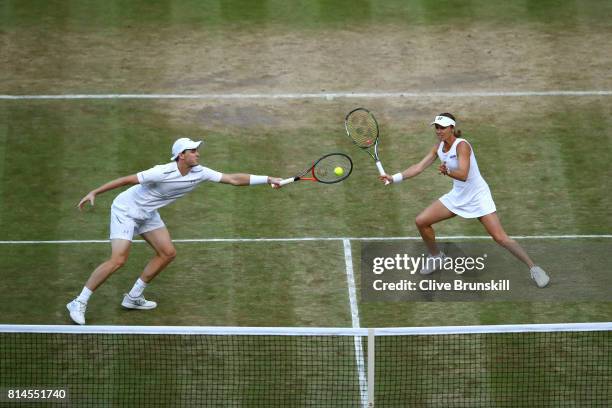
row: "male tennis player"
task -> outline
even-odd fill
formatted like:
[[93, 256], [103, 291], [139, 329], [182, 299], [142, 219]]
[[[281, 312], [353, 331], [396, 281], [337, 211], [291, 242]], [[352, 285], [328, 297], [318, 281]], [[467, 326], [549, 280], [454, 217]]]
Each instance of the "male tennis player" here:
[[431, 124], [435, 126], [435, 132], [439, 140], [420, 162], [393, 176], [383, 175], [378, 177], [383, 181], [398, 183], [405, 179], [417, 176], [433, 163], [437, 157], [442, 163], [439, 167], [439, 172], [453, 179], [453, 187], [451, 191], [435, 201], [417, 216], [415, 222], [430, 254], [424, 268], [419, 273], [426, 275], [434, 272], [437, 265], [442, 265], [446, 255], [439, 250], [435, 240], [435, 233], [431, 225], [458, 215], [464, 218], [477, 218], [496, 242], [529, 267], [531, 277], [541, 289], [549, 283], [549, 277], [541, 267], [535, 265], [523, 248], [506, 234], [497, 215], [495, 205], [488, 185], [480, 173], [472, 147], [465, 139], [461, 138], [461, 130], [457, 129], [455, 117], [449, 113], [440, 113]]
[[81, 325], [85, 324], [85, 313], [88, 301], [93, 292], [114, 272], [124, 265], [128, 257], [134, 233], [141, 235], [154, 250], [155, 255], [146, 266], [129, 293], [125, 294], [121, 305], [126, 308], [143, 310], [154, 309], [157, 304], [144, 298], [143, 293], [148, 284], [175, 258], [176, 252], [167, 229], [157, 210], [168, 205], [196, 188], [198, 184], [207, 181], [237, 186], [267, 184], [277, 187], [282, 179], [278, 178], [240, 173], [232, 174], [224, 174], [206, 167], [199, 165], [199, 148], [202, 142], [180, 137], [173, 145], [171, 162], [138, 173], [113, 180], [88, 193], [77, 205], [81, 210], [87, 201], [93, 206], [96, 195], [127, 185], [133, 186], [118, 195], [112, 203], [110, 225], [111, 257], [96, 268], [87, 281], [79, 296], [67, 305], [72, 320]]

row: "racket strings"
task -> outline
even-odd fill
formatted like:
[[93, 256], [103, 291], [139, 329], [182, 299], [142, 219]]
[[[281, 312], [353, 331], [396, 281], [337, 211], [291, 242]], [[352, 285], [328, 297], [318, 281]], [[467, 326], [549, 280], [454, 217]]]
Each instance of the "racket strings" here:
[[352, 170], [352, 163], [349, 157], [341, 154], [333, 154], [323, 158], [316, 163], [314, 167], [314, 176], [320, 181], [324, 183], [334, 183], [342, 180], [348, 177]]
[[366, 148], [371, 146], [375, 143], [378, 136], [378, 126], [375, 120], [369, 112], [361, 110], [358, 110], [351, 113], [346, 122], [347, 130], [349, 135], [358, 146], [362, 148]]

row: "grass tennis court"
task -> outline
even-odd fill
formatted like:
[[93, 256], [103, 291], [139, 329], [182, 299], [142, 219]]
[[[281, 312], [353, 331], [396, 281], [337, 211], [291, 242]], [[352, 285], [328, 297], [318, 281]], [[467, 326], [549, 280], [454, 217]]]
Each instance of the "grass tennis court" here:
[[[343, 132], [341, 118], [355, 101], [313, 101], [296, 124], [282, 116], [304, 102], [271, 102], [265, 115], [279, 122], [269, 129], [264, 124], [208, 130], [194, 125], [202, 113], [212, 116], [237, 109], [259, 112], [248, 102], [221, 103], [170, 101], [49, 101], [24, 102], [2, 101], [10, 130], [3, 139], [5, 152], [2, 217], [3, 240], [86, 240], [107, 238], [109, 209], [114, 193], [99, 195], [95, 207], [80, 214], [74, 207], [84, 193], [108, 180], [166, 161], [173, 134], [204, 134], [207, 143], [202, 151], [203, 163], [220, 171], [288, 175], [298, 172], [313, 157], [332, 150], [350, 153], [355, 161], [354, 175], [340, 185], [326, 186], [304, 183], [275, 191], [267, 187], [239, 188], [207, 184], [161, 212], [174, 239], [204, 238], [387, 237], [418, 235], [412, 219], [423, 207], [449, 189], [447, 181], [432, 170], [400, 186], [383, 189], [367, 156], [353, 149]], [[466, 115], [464, 127], [477, 152], [480, 166], [491, 187], [507, 231], [512, 235], [606, 234], [612, 215], [604, 193], [610, 184], [607, 171], [608, 143], [593, 135], [605, 135], [611, 111], [604, 98], [577, 98], [571, 113], [554, 113], [560, 103], [569, 103], [571, 98], [505, 99], [508, 112], [492, 125]], [[110, 313], [99, 322], [123, 322], [122, 314], [149, 324], [180, 324], [223, 324], [343, 326], [349, 324], [344, 255], [340, 242], [178, 244], [178, 258], [150, 289], [158, 296], [185, 299], [184, 316], [173, 313], [152, 317], [126, 314], [118, 308], [90, 307], [91, 313]], [[40, 277], [52, 277], [46, 285], [60, 285], [56, 290], [41, 290], [37, 296], [53, 298], [54, 310], [45, 309], [43, 314], [15, 313], [24, 307], [19, 300], [2, 303], [5, 319], [10, 322], [67, 323], [61, 306], [66, 296], [77, 290], [93, 268], [108, 254], [108, 244], [3, 244], [2, 271], [13, 278], [7, 280], [5, 300], [32, 296], [16, 288], [37, 286]], [[361, 305], [362, 325], [464, 324], [548, 322], [606, 320], [611, 311], [609, 303], [584, 304], [577, 308], [562, 303], [550, 305], [507, 305], [459, 304], [449, 316], [443, 304], [425, 305], [426, 314], [418, 313], [419, 304]], [[383, 143], [380, 154], [389, 169], [399, 169], [420, 158], [433, 141], [423, 117], [418, 124], [401, 120], [399, 101], [388, 101], [390, 114], [385, 112], [382, 100], [368, 103], [381, 112]], [[92, 300], [101, 304], [125, 292], [150, 255], [147, 245], [135, 245], [127, 266], [116, 274]], [[481, 224], [455, 218], [438, 226], [438, 235], [484, 235]], [[459, 110], [486, 117], [494, 116], [486, 101], [453, 100]], [[250, 305], [266, 286], [268, 309], [258, 317]], [[230, 299], [241, 312], [227, 316], [222, 311]], [[326, 282], [322, 292], [309, 290], [311, 280]], [[247, 293], [237, 290], [244, 280], [261, 284], [262, 288], [247, 284]], [[432, 104], [414, 100], [412, 106], [418, 110]], [[285, 317], [269, 312], [275, 309], [294, 312]], [[323, 307], [316, 298], [330, 300], [334, 307]], [[353, 259], [359, 259], [358, 243], [353, 243]], [[36, 165], [21, 166], [35, 154]], [[554, 254], [545, 254], [551, 265], [556, 264]], [[398, 322], [378, 315], [397, 315]], [[303, 299], [286, 305], [282, 299]], [[206, 307], [211, 292], [219, 292]], [[308, 127], [308, 123], [322, 124], [319, 128]], [[567, 264], [568, 271], [580, 272]], [[514, 268], [525, 269], [516, 261]]]
[[[108, 239], [109, 208], [117, 190], [96, 197], [96, 206], [80, 213], [74, 208], [81, 197], [101, 183], [169, 161], [171, 144], [180, 135], [205, 140], [200, 162], [216, 170], [288, 177], [299, 172], [316, 157], [335, 151], [350, 154], [355, 166], [352, 176], [335, 186], [300, 183], [275, 191], [266, 186], [239, 188], [208, 183], [160, 212], [174, 240], [231, 240], [176, 243], [178, 258], [147, 288], [147, 296], [159, 302], [157, 310], [143, 313], [123, 310], [119, 303], [153, 252], [146, 244], [134, 244], [129, 262], [95, 293], [88, 309], [88, 323], [110, 325], [353, 327], [357, 310], [361, 327], [424, 326], [611, 321], [612, 301], [455, 302], [365, 303], [350, 299], [346, 239], [349, 243], [357, 296], [359, 292], [360, 241], [347, 238], [417, 237], [414, 218], [423, 208], [450, 189], [450, 181], [431, 168], [416, 179], [384, 188], [369, 157], [353, 148], [343, 129], [344, 114], [361, 105], [374, 112], [381, 123], [381, 159], [390, 174], [420, 160], [435, 141], [429, 122], [442, 110], [455, 113], [466, 138], [473, 144], [481, 172], [491, 188], [502, 223], [511, 236], [562, 235], [574, 239], [521, 241], [553, 278], [569, 280], [591, 267], [607, 268], [612, 223], [610, 158], [612, 154], [611, 56], [605, 45], [610, 42], [612, 6], [608, 1], [350, 1], [207, 1], [197, 2], [5, 1], [0, 8], [0, 286], [0, 324], [71, 324], [64, 305], [76, 295], [95, 266], [111, 253], [107, 242], [43, 243]], [[438, 236], [473, 236], [486, 234], [479, 222], [453, 219], [437, 226]], [[565, 249], [567, 242], [585, 247], [574, 260]], [[504, 263], [510, 274], [528, 270], [517, 261]], [[60, 99], [11, 98], [20, 95], [57, 95]], [[197, 95], [201, 97], [172, 99], [153, 94]], [[75, 95], [110, 95], [109, 99], [70, 98]], [[583, 95], [567, 95], [556, 91], [590, 91]], [[304, 241], [286, 240], [294, 238], [323, 238]], [[129, 94], [148, 98], [115, 97]], [[404, 91], [412, 96], [391, 96]], [[544, 241], [550, 250], [539, 251]]]

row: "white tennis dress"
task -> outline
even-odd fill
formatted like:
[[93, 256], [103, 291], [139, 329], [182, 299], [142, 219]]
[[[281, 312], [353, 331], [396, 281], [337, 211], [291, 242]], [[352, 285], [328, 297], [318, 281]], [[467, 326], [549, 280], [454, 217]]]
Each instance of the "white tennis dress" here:
[[459, 166], [457, 151], [457, 146], [464, 141], [471, 148], [469, 173], [466, 181], [460, 181], [453, 178], [453, 187], [451, 191], [444, 195], [439, 199], [445, 207], [455, 214], [465, 218], [477, 218], [495, 212], [496, 208], [488, 185], [480, 173], [474, 152], [470, 145], [465, 139], [457, 138], [447, 152], [443, 152], [444, 142], [441, 142], [437, 151], [438, 156], [442, 162], [446, 163], [447, 168], [452, 172], [458, 170]]

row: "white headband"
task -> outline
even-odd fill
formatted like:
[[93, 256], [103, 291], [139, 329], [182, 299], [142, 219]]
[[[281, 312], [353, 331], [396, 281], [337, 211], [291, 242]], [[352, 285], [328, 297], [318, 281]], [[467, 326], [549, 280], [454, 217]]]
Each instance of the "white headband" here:
[[434, 120], [431, 124], [432, 125], [437, 124], [444, 127], [452, 126], [456, 126], [456, 122], [452, 119], [446, 116], [436, 116]]

